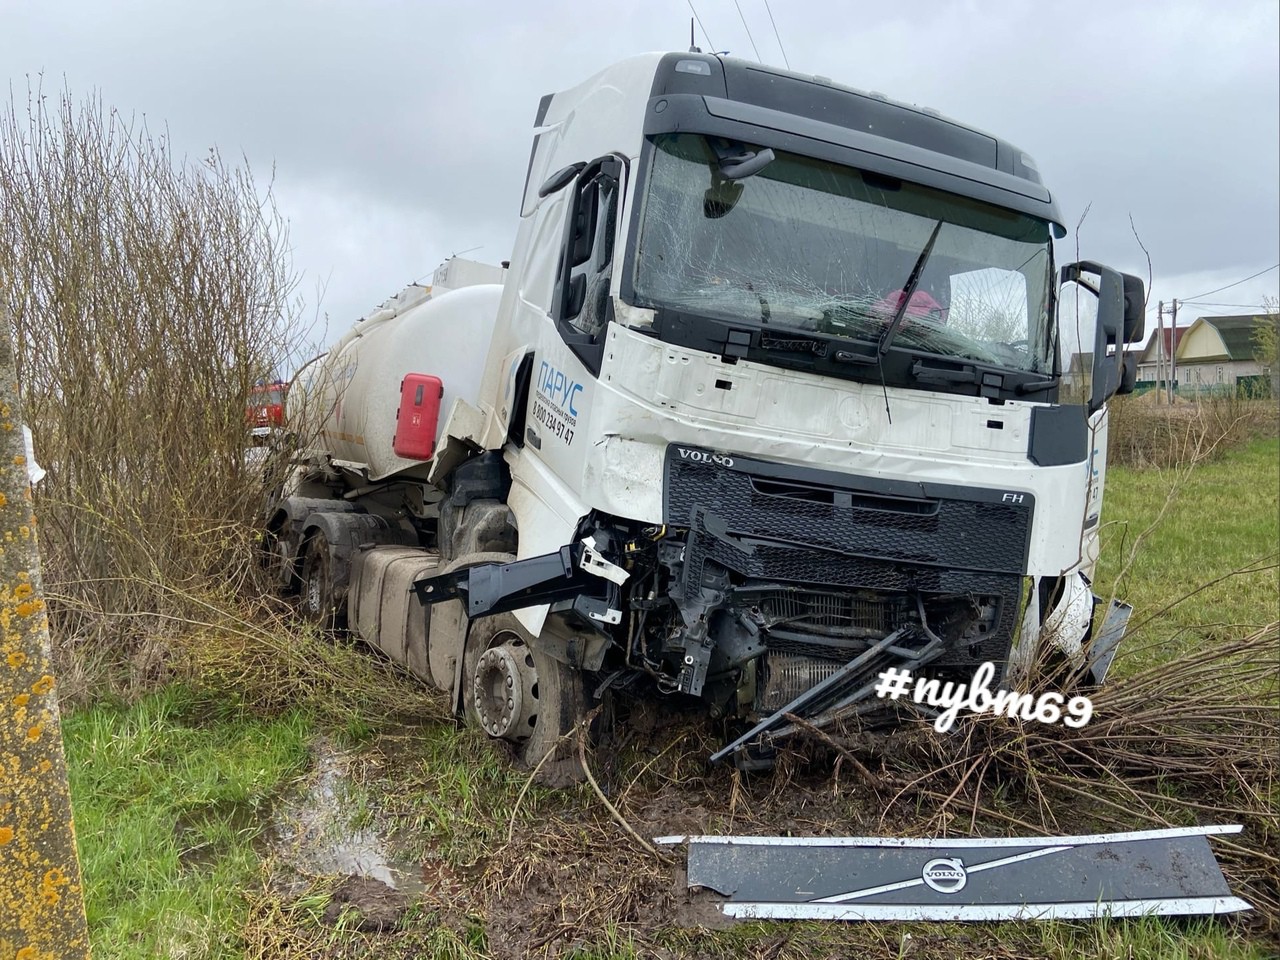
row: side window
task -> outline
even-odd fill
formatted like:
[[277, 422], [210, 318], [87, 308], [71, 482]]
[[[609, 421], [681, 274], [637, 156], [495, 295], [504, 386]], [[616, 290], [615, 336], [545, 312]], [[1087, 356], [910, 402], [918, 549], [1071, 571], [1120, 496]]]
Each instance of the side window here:
[[559, 268], [553, 306], [556, 319], [572, 328], [564, 333], [574, 332], [594, 338], [603, 329], [608, 318], [608, 298], [621, 193], [623, 161], [611, 156], [599, 159], [587, 165], [578, 176], [566, 226], [563, 255]]

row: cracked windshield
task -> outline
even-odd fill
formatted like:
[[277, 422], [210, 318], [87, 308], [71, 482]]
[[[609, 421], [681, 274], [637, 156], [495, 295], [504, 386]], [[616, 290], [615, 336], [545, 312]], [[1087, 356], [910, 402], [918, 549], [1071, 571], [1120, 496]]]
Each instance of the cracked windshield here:
[[880, 342], [931, 354], [1028, 371], [1051, 372], [1053, 365], [1053, 331], [1049, 317], [1050, 240], [1048, 224], [1021, 214], [893, 178], [779, 151], [753, 175], [734, 180], [725, 175], [757, 149], [734, 141], [678, 133], [657, 138], [638, 248], [634, 283], [638, 305], [669, 308], [727, 320], [757, 322], [763, 330]]

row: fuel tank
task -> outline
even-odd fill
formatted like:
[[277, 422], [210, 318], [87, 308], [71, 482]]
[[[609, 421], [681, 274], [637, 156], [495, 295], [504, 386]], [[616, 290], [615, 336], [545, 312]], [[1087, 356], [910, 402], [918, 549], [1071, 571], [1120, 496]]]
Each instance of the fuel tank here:
[[300, 384], [307, 393], [306, 407], [315, 423], [313, 447], [328, 454], [338, 466], [376, 482], [400, 474], [425, 476], [431, 460], [399, 456], [394, 447], [404, 379], [412, 374], [437, 376], [443, 385], [434, 449], [438, 449], [449, 411], [457, 398], [476, 404], [503, 287], [498, 283], [475, 283], [455, 289], [412, 285], [351, 328], [332, 348], [313, 374]]

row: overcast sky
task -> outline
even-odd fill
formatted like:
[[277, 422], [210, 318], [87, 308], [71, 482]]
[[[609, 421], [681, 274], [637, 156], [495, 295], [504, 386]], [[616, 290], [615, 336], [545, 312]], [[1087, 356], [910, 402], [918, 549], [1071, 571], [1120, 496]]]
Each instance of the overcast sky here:
[[[328, 315], [334, 333], [454, 252], [497, 263], [511, 253], [535, 110], [541, 94], [569, 87], [608, 63], [642, 51], [687, 48], [690, 13], [688, 0], [436, 3], [135, 0], [69, 2], [0, 0], [0, 71], [21, 99], [29, 76], [44, 73], [46, 90], [66, 84], [74, 96], [100, 91], [105, 103], [168, 128], [178, 149], [197, 161], [215, 144], [228, 160], [243, 154], [263, 183], [273, 175], [279, 208], [289, 221], [295, 262], [310, 309]], [[1277, 291], [1280, 256], [1280, 4], [1275, 0], [1000, 2], [771, 0], [781, 48], [762, 0], [693, 0], [714, 49], [782, 66], [784, 49], [792, 68], [927, 107], [1010, 140], [1033, 156], [1071, 226], [1091, 207], [1080, 233], [1081, 254], [1145, 276], [1146, 262], [1129, 228], [1131, 215], [1155, 264], [1151, 300], [1190, 299], [1264, 270], [1269, 271], [1182, 309], [1182, 323], [1205, 313], [1242, 313]]]

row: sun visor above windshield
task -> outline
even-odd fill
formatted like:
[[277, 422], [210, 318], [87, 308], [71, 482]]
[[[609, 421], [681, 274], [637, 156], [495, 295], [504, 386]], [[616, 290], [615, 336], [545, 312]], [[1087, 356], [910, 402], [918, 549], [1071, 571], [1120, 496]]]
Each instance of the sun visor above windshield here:
[[918, 146], [831, 123], [719, 98], [690, 95], [670, 95], [651, 99], [646, 115], [645, 136], [678, 131], [694, 131], [784, 150], [887, 175], [991, 203], [1050, 222], [1056, 237], [1066, 236], [1061, 214], [1046, 187], [1028, 179]]

